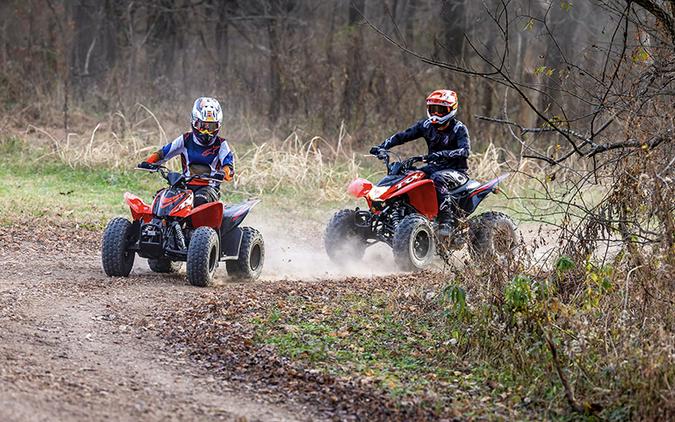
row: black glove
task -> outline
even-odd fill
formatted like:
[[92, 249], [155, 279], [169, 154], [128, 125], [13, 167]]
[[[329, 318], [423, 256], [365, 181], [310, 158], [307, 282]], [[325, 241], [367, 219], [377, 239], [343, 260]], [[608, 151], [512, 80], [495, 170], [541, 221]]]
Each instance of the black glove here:
[[383, 149], [383, 148], [379, 146], [375, 146], [371, 148], [369, 152], [370, 154], [375, 156], [379, 156]]
[[155, 164], [147, 162], [148, 161], [143, 161], [137, 165], [137, 168], [141, 169], [152, 170], [156, 170], [159, 166]]
[[444, 152], [437, 152], [429, 154], [425, 157], [425, 161], [429, 162], [433, 162], [441, 160], [445, 158], [445, 155], [442, 153]]

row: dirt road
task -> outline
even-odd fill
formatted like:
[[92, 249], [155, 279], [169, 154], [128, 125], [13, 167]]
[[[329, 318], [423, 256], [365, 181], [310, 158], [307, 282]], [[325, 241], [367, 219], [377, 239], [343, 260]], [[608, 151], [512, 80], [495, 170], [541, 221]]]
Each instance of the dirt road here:
[[[413, 282], [400, 276], [391, 276], [392, 266], [390, 250], [369, 250], [370, 267], [339, 270], [332, 267], [316, 243], [318, 238], [284, 239], [283, 229], [263, 229], [269, 251], [264, 281], [244, 285], [225, 280], [226, 276], [220, 272], [221, 284], [207, 290], [188, 286], [185, 275], [160, 275], [152, 273], [143, 261], [138, 262], [130, 278], [106, 278], [102, 272], [99, 251], [100, 233], [42, 222], [37, 225], [19, 224], [0, 230], [0, 421], [90, 420], [309, 420], [352, 418], [399, 406], [379, 392], [337, 380], [327, 389], [312, 371], [294, 371], [290, 379], [260, 376], [247, 377], [252, 368], [241, 370], [241, 365], [253, 365], [261, 373], [275, 368], [286, 374], [285, 364], [278, 366], [274, 357], [245, 352], [240, 363], [225, 365], [219, 370], [195, 359], [195, 350], [174, 343], [165, 335], [175, 327], [180, 338], [182, 328], [173, 317], [202, 305], [229, 299], [241, 304], [243, 313], [251, 311], [248, 296], [271, 303], [290, 295], [288, 289], [329, 295], [344, 286], [341, 277], [352, 275], [349, 290], [361, 291], [372, 285], [371, 275], [389, 274], [378, 283], [388, 282], [394, 291]], [[233, 318], [226, 334], [241, 334], [240, 320]], [[206, 331], [198, 328], [203, 320], [199, 316], [194, 323], [197, 337]], [[392, 414], [384, 412], [380, 417], [386, 419]]]
[[170, 355], [162, 349], [161, 340], [131, 323], [133, 319], [149, 315], [158, 308], [170, 309], [173, 303], [197, 298], [233, 287], [227, 285], [205, 291], [188, 286], [183, 276], [161, 277], [139, 267], [134, 273], [143, 276], [124, 279], [106, 279], [100, 268], [96, 233], [56, 226], [33, 228], [18, 225], [0, 232], [0, 421], [83, 420], [288, 420], [317, 419], [310, 410], [293, 403], [273, 403], [238, 385], [232, 385], [194, 365], [187, 356]]

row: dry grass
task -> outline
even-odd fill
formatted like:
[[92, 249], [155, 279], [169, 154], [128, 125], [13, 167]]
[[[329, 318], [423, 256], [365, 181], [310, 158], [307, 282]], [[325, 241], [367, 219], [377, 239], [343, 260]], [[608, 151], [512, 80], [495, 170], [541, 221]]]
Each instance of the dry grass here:
[[[272, 137], [267, 133], [239, 124], [239, 129], [232, 129], [234, 124], [228, 124], [228, 137], [236, 140], [231, 145], [235, 153], [237, 176], [234, 185], [235, 190], [249, 195], [310, 193], [320, 201], [342, 201], [346, 199], [345, 186], [354, 178], [359, 176], [377, 179], [386, 173], [380, 163], [371, 158], [366, 158], [365, 153], [352, 147], [352, 138], [343, 126], [335, 139], [308, 135], [300, 130], [294, 131], [283, 139]], [[157, 148], [172, 139], [174, 135], [182, 132], [186, 128], [173, 124], [161, 124], [167, 119], [160, 118], [142, 104], [138, 104], [132, 116], [126, 116], [118, 112], [99, 122], [83, 119], [78, 122], [84, 129], [67, 133], [62, 130], [29, 125], [17, 135], [27, 140], [30, 145], [41, 147], [41, 158], [57, 160], [72, 168], [105, 168], [122, 170], [131, 168]], [[470, 160], [472, 176], [480, 180], [485, 180], [506, 172], [514, 173], [509, 185], [519, 185], [526, 181], [528, 172], [542, 172], [535, 162], [520, 160], [512, 154], [491, 144], [481, 153], [474, 153]], [[179, 163], [175, 160], [169, 165], [177, 169]]]
[[323, 138], [315, 137], [303, 142], [298, 133], [294, 132], [283, 141], [275, 143], [254, 144], [242, 154], [237, 156], [237, 177], [235, 186], [239, 189], [259, 194], [289, 191], [295, 193], [310, 190], [321, 200], [335, 200], [344, 198], [345, 185], [359, 173], [359, 164], [355, 153], [344, 150], [340, 139], [335, 146]]

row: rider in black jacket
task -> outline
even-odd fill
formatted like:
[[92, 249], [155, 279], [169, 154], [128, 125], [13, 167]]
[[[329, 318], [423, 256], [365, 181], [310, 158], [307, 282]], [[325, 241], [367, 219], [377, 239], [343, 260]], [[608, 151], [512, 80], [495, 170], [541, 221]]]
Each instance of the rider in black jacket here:
[[421, 169], [433, 180], [437, 191], [439, 210], [438, 220], [439, 224], [439, 234], [444, 235], [449, 234], [453, 222], [449, 194], [451, 190], [462, 185], [468, 181], [467, 172], [467, 159], [470, 154], [470, 141], [468, 131], [465, 125], [455, 118], [458, 106], [457, 95], [453, 90], [436, 90], [429, 95], [426, 100], [428, 118], [417, 122], [409, 128], [393, 135], [377, 146], [371, 148], [370, 153], [376, 155], [383, 149], [387, 150], [393, 147], [422, 137], [426, 140], [428, 148], [427, 165]]

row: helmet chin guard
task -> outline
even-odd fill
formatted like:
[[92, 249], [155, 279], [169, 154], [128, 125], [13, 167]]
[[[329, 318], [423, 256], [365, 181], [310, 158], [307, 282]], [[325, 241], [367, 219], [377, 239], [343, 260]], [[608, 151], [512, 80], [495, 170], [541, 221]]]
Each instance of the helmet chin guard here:
[[203, 145], [201, 146], [206, 146], [210, 145], [213, 141], [215, 139], [216, 135], [211, 135], [198, 132], [194, 127], [192, 131], [198, 144]]
[[440, 126], [444, 125], [450, 121], [451, 119], [455, 117], [457, 110], [454, 110], [451, 112], [442, 117], [435, 115], [430, 114], [428, 110], [427, 111], [427, 115], [431, 124], [438, 126]]

